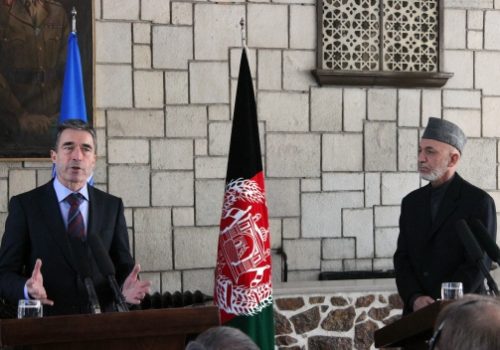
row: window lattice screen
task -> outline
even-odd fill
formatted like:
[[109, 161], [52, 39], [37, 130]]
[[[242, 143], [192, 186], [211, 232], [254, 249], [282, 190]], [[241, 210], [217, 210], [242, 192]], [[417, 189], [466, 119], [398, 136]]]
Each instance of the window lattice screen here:
[[371, 71], [438, 72], [438, 32], [439, 28], [438, 7], [438, 0], [323, 0], [322, 36], [323, 40], [323, 69], [343, 71]]

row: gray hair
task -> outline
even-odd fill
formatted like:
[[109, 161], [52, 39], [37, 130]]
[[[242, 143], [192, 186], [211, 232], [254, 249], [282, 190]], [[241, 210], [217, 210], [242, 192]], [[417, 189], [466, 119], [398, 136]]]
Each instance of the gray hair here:
[[229, 350], [227, 349], [236, 350], [259, 350], [259, 347], [254, 343], [250, 337], [238, 329], [225, 326], [220, 326], [211, 328], [201, 333], [195, 340], [188, 343], [186, 350]]
[[439, 314], [435, 324], [436, 333], [441, 333], [437, 342], [436, 349], [443, 350], [493, 350], [500, 349], [500, 300], [497, 298], [470, 294], [457, 301], [453, 302], [444, 308]]
[[54, 146], [54, 150], [57, 150], [61, 135], [63, 131], [67, 129], [85, 131], [89, 133], [92, 136], [94, 144], [94, 152], [97, 153], [97, 138], [95, 130], [88, 124], [81, 120], [77, 119], [69, 119], [62, 123], [63, 124], [58, 125], [55, 143]]

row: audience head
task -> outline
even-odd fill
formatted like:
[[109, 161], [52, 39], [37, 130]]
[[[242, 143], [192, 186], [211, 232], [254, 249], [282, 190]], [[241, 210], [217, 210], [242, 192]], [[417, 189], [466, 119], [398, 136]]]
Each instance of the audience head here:
[[187, 345], [186, 350], [225, 350], [229, 349], [234, 350], [259, 350], [258, 346], [254, 343], [250, 337], [238, 329], [224, 326], [217, 327], [214, 327], [207, 330], [198, 335], [198, 337]]
[[431, 340], [430, 349], [441, 350], [495, 350], [500, 349], [500, 300], [497, 298], [470, 294], [446, 306], [439, 314], [435, 324], [435, 330], [433, 338]]

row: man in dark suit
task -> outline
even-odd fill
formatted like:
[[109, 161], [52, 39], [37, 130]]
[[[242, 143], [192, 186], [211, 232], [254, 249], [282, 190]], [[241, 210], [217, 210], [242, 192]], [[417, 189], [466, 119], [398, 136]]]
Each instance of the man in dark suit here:
[[[90, 250], [76, 250], [75, 248], [97, 235], [107, 250], [116, 270], [116, 278], [128, 303], [138, 304], [149, 290], [150, 282], [138, 280], [139, 265], [135, 265], [129, 251], [129, 242], [121, 199], [105, 193], [87, 184], [87, 180], [92, 175], [96, 160], [96, 142], [95, 131], [86, 124], [76, 119], [60, 125], [55, 146], [51, 153], [51, 157], [56, 169], [57, 177], [48, 183], [31, 191], [12, 197], [9, 204], [9, 212], [0, 249], [0, 296], [13, 303], [25, 298], [40, 299], [44, 305], [44, 314], [51, 315], [81, 313], [90, 312], [88, 295], [80, 276], [91, 275], [103, 311], [113, 309], [113, 295], [105, 277], [101, 273], [99, 267]], [[71, 201], [74, 196], [77, 200]]]
[[[415, 311], [432, 303], [440, 297], [441, 282], [463, 282], [464, 293], [480, 293], [484, 291], [484, 277], [477, 266], [469, 260], [466, 251], [459, 238], [455, 228], [455, 223], [464, 218], [468, 223], [478, 218], [484, 225], [494, 240], [496, 236], [496, 212], [494, 200], [484, 191], [472, 185], [460, 177], [456, 171], [466, 140], [464, 133], [458, 126], [448, 121], [435, 118], [430, 118], [419, 145], [418, 156], [418, 168], [421, 178], [428, 180], [429, 184], [408, 194], [401, 203], [400, 230], [394, 261], [398, 291], [404, 303], [404, 314]], [[492, 263], [485, 259], [487, 267]]]

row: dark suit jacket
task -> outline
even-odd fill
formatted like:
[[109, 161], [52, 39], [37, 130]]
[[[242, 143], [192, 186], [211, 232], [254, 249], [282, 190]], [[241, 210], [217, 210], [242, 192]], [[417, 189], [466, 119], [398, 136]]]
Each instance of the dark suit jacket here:
[[[394, 261], [398, 291], [403, 300], [405, 306], [404, 313], [412, 312], [413, 301], [420, 295], [428, 295], [435, 299], [440, 298], [440, 288], [442, 282], [462, 282], [466, 293], [480, 293], [484, 290], [483, 282], [484, 278], [478, 267], [470, 261], [455, 229], [455, 223], [462, 218], [469, 222], [475, 219], [481, 220], [493, 238], [496, 239], [496, 211], [493, 199], [484, 191], [472, 185], [455, 174], [442, 200], [435, 221], [431, 221], [431, 184], [427, 185], [410, 193], [402, 201], [400, 221], [400, 231]], [[491, 262], [485, 258], [485, 262], [489, 267]]]
[[[42, 273], [48, 298], [54, 300], [54, 306], [44, 306], [44, 315], [83, 313], [89, 312], [88, 296], [81, 279], [82, 266], [80, 260], [83, 256], [75, 252], [73, 239], [67, 235], [52, 181], [31, 191], [12, 197], [9, 204], [9, 211], [0, 249], [0, 296], [15, 304], [24, 297], [23, 290], [26, 281], [30, 276], [37, 258], [42, 259]], [[122, 200], [89, 186], [89, 204], [88, 235], [99, 235], [115, 266], [117, 282], [122, 284], [134, 265], [129, 249], [128, 235], [123, 210]], [[100, 273], [93, 256], [89, 253], [89, 267], [101, 305], [105, 309], [110, 309], [112, 305], [112, 294], [106, 279]]]

